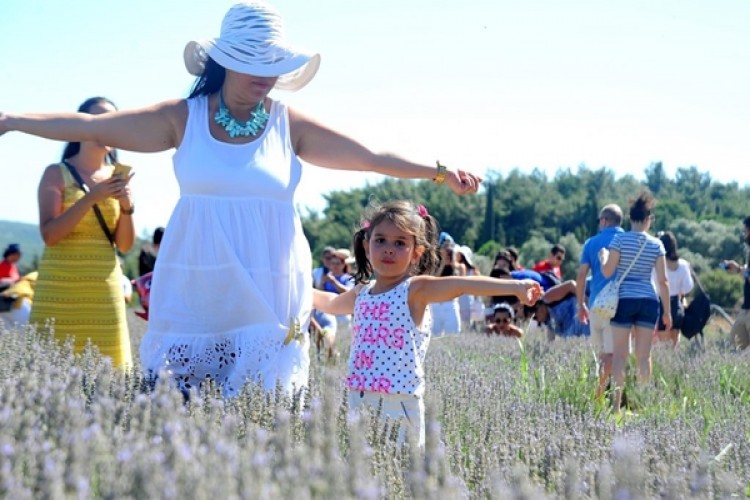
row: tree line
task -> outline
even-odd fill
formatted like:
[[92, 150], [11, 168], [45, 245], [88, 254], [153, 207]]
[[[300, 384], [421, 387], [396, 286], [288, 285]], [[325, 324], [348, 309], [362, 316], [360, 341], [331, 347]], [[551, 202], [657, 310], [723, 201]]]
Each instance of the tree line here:
[[371, 204], [396, 199], [408, 199], [425, 205], [440, 224], [441, 229], [451, 234], [457, 242], [470, 246], [479, 257], [480, 267], [488, 267], [492, 256], [498, 249], [513, 246], [520, 250], [522, 263], [527, 266], [546, 257], [552, 244], [561, 243], [568, 249], [563, 271], [566, 278], [574, 278], [583, 242], [598, 231], [598, 214], [601, 207], [609, 203], [616, 203], [622, 207], [626, 217], [630, 200], [647, 188], [656, 198], [654, 232], [670, 230], [676, 234], [681, 256], [691, 263], [716, 303], [727, 308], [734, 308], [742, 293], [742, 279], [719, 270], [718, 263], [725, 259], [745, 260], [740, 221], [750, 214], [750, 186], [739, 186], [738, 182], [720, 183], [695, 167], [678, 168], [673, 179], [667, 175], [662, 163], [654, 163], [645, 169], [643, 181], [631, 175], [616, 177], [613, 171], [605, 167], [595, 170], [582, 166], [575, 170], [562, 168], [552, 177], [536, 169], [528, 174], [515, 169], [506, 174], [495, 171], [489, 173], [479, 194], [460, 197], [430, 181], [386, 179], [379, 183], [344, 191], [334, 191], [323, 196], [328, 206], [321, 212], [310, 211], [301, 218], [314, 255], [318, 255], [324, 246], [349, 247], [354, 230], [359, 227], [363, 209]]

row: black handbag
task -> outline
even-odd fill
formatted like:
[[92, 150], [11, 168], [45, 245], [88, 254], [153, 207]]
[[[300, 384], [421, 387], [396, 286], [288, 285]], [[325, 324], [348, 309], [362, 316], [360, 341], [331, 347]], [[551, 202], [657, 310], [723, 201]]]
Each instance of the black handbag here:
[[693, 299], [685, 309], [684, 318], [680, 329], [683, 336], [690, 340], [698, 334], [703, 335], [703, 330], [709, 319], [712, 313], [710, 297], [703, 287], [697, 275], [690, 269], [697, 287], [697, 291]]

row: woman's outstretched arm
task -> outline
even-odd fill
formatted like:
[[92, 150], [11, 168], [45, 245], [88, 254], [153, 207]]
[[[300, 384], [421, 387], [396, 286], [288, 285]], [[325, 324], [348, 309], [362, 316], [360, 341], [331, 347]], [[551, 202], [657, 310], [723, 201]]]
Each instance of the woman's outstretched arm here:
[[146, 108], [111, 112], [95, 115], [84, 113], [31, 114], [13, 114], [0, 112], [0, 135], [12, 131], [16, 131], [54, 140], [78, 142], [85, 141], [95, 141], [114, 148], [139, 152], [157, 152], [176, 147], [181, 139], [187, 115], [187, 104], [183, 99], [163, 102]]

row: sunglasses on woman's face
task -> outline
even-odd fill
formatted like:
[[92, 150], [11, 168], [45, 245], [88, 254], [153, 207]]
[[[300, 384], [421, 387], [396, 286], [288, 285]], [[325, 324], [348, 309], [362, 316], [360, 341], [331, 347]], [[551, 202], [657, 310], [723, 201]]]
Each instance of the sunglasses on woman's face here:
[[336, 259], [331, 259], [329, 262], [330, 265], [342, 265], [344, 262], [342, 260]]

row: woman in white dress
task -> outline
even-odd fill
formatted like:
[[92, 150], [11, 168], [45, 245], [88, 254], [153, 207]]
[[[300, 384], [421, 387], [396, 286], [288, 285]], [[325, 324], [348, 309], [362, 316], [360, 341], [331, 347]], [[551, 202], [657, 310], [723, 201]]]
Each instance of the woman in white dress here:
[[[267, 97], [271, 89], [299, 90], [316, 74], [321, 57], [296, 51], [286, 43], [279, 14], [267, 4], [255, 1], [233, 5], [224, 17], [219, 38], [187, 44], [184, 54], [187, 70], [198, 78], [188, 99], [174, 99], [145, 108], [96, 115], [74, 114], [23, 115], [0, 113], [0, 134], [13, 130], [61, 141], [90, 140], [128, 151], [153, 152], [175, 149], [174, 168], [180, 187], [180, 198], [166, 228], [152, 282], [149, 327], [139, 349], [144, 370], [171, 376], [186, 393], [210, 378], [222, 386], [226, 395], [236, 395], [247, 380], [262, 380], [268, 390], [279, 384], [290, 392], [307, 384], [309, 361], [308, 323], [312, 303], [311, 256], [293, 201], [302, 170], [300, 159], [330, 169], [370, 171], [401, 178], [428, 179], [447, 184], [456, 194], [475, 193], [481, 179], [467, 172], [413, 163], [390, 155], [373, 153], [359, 143]], [[215, 294], [196, 294], [193, 290], [218, 290]]]

